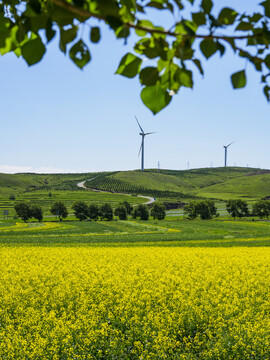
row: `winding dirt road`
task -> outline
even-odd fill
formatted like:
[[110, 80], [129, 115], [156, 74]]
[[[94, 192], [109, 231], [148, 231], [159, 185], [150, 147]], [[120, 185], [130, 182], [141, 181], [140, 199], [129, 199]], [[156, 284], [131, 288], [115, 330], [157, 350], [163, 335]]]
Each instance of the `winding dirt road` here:
[[[77, 183], [77, 186], [84, 189], [89, 190], [95, 191], [98, 192], [106, 192], [108, 191], [99, 190], [88, 187], [85, 186], [86, 181], [90, 181], [96, 178], [93, 178]], [[139, 197], [144, 198], [148, 200], [149, 201], [145, 202], [145, 205], [149, 205], [155, 202], [156, 200], [152, 197], [145, 196], [141, 195], [136, 196]], [[129, 196], [132, 196], [132, 194], [118, 193], [114, 193], [117, 194]], [[134, 205], [132, 206], [136, 206], [138, 205]]]

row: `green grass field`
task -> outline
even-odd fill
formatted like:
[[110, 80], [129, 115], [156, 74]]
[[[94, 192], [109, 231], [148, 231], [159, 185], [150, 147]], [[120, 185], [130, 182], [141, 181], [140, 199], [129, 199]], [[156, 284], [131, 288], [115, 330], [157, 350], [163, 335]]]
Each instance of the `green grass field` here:
[[185, 220], [175, 216], [161, 221], [154, 220], [144, 221], [135, 221], [131, 219], [127, 221], [103, 221], [91, 222], [87, 221], [81, 222], [73, 220], [67, 220], [60, 222], [52, 220], [45, 221], [44, 223], [32, 222], [25, 224], [20, 221], [2, 221], [0, 224], [0, 244], [6, 244], [63, 245], [102, 245], [102, 244], [114, 246], [125, 245], [137, 245], [180, 246], [249, 246], [270, 245], [270, 222], [257, 220], [255, 221], [245, 219], [239, 220], [233, 220], [229, 218], [221, 218], [208, 221], [197, 220], [193, 221]]

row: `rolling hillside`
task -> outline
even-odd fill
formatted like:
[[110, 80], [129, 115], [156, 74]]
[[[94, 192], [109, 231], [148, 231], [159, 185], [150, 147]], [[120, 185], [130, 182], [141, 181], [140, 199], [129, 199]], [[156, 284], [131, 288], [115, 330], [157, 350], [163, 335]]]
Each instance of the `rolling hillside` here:
[[270, 195], [270, 170], [266, 170], [247, 168], [227, 167], [229, 168], [210, 168], [186, 170], [161, 170], [159, 173], [155, 170], [146, 170], [143, 174], [140, 170], [129, 171], [75, 174], [0, 174], [0, 197], [4, 198], [8, 198], [9, 194], [15, 194], [33, 192], [44, 190], [47, 191], [62, 190], [69, 191], [79, 190], [77, 183], [84, 180], [93, 179], [86, 183], [88, 187], [112, 192], [148, 195], [163, 199], [211, 198], [216, 199], [225, 200], [229, 198], [245, 198], [249, 200], [263, 198]]
[[197, 197], [218, 199], [225, 200], [229, 198], [236, 198], [259, 199], [270, 195], [270, 171], [260, 169], [228, 167], [229, 168], [211, 168], [187, 170], [182, 171], [166, 170], [162, 170], [158, 173], [154, 170], [148, 170], [144, 172], [136, 171], [124, 171], [111, 174], [96, 176], [93, 180], [88, 182], [87, 186], [109, 191], [139, 193], [148, 195], [151, 194], [159, 198], [188, 198]]

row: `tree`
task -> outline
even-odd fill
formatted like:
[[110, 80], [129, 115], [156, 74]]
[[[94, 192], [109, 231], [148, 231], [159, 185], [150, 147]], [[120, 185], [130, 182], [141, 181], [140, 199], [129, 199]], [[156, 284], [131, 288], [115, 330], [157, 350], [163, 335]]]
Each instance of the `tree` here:
[[15, 205], [14, 208], [18, 217], [20, 217], [24, 222], [28, 222], [26, 221], [31, 218], [31, 212], [30, 208], [28, 204], [24, 202], [20, 202]]
[[125, 206], [121, 205], [120, 205], [114, 210], [114, 214], [119, 217], [120, 220], [127, 220], [127, 211]]
[[[142, 86], [141, 97], [144, 104], [155, 114], [167, 106], [182, 87], [193, 88], [193, 72], [195, 67], [203, 76], [204, 72], [201, 62], [202, 57], [208, 59], [218, 52], [222, 57], [230, 48], [236, 56], [243, 60], [243, 66], [231, 75], [231, 82], [234, 89], [244, 88], [246, 84], [246, 62], [251, 63], [256, 71], [260, 73], [264, 93], [268, 101], [270, 100], [270, 57], [268, 50], [270, 39], [270, 0], [266, 0], [260, 3], [260, 11], [249, 14], [246, 11], [242, 13], [225, 6], [217, 13], [212, 0], [200, 0], [199, 3], [192, 0], [185, 2], [178, 0], [139, 1], [95, 0], [48, 0], [23, 0], [19, 1], [3, 0], [1, 4], [0, 21], [1, 26], [0, 51], [2, 55], [11, 52], [24, 59], [29, 66], [37, 63], [43, 58], [48, 45], [58, 32], [60, 38], [59, 49], [65, 54], [81, 69], [91, 61], [90, 45], [83, 33], [89, 28], [88, 40], [92, 43], [98, 43], [101, 39], [100, 27], [93, 24], [93, 20], [98, 19], [100, 24], [109, 28], [114, 32], [117, 39], [123, 39], [125, 43], [130, 39], [135, 39], [134, 52], [125, 54], [121, 60], [116, 73], [131, 79], [137, 76]], [[156, 13], [151, 9], [170, 12], [172, 21], [167, 30], [162, 23], [162, 15], [159, 20], [161, 24], [155, 25]], [[167, 16], [163, 23], [168, 23]]]
[[133, 217], [135, 220], [138, 216], [141, 220], [148, 220], [149, 218], [149, 212], [148, 207], [144, 204], [139, 204], [133, 211]]
[[99, 216], [100, 212], [99, 206], [95, 204], [90, 204], [88, 208], [88, 217], [92, 220], [97, 220]]
[[62, 201], [56, 201], [51, 207], [51, 211], [50, 209], [51, 214], [55, 215], [59, 217], [59, 220], [61, 220], [67, 217], [68, 215], [67, 207], [65, 205]]
[[164, 204], [159, 203], [155, 202], [153, 205], [153, 207], [151, 209], [151, 215], [154, 219], [163, 220], [166, 216], [166, 209], [164, 205]]
[[248, 216], [249, 214], [248, 205], [246, 201], [239, 199], [231, 199], [226, 202], [226, 207], [227, 211], [234, 219], [237, 217], [242, 218], [240, 217]]
[[270, 214], [270, 202], [266, 200], [261, 200], [257, 202], [253, 205], [253, 212], [252, 210], [253, 215], [259, 216], [261, 219], [265, 217], [265, 218], [269, 219], [268, 218]]
[[217, 209], [213, 200], [204, 200], [204, 201], [196, 202], [192, 202], [188, 204], [184, 207], [184, 213], [187, 214], [189, 219], [194, 219], [199, 216], [203, 220], [207, 220], [211, 219], [215, 216], [218, 216]]
[[75, 217], [79, 219], [80, 221], [85, 220], [88, 218], [89, 211], [88, 207], [86, 203], [81, 201], [77, 201], [79, 202], [75, 202], [72, 207], [73, 208]]
[[15, 194], [10, 194], [9, 199], [10, 200], [14, 201], [16, 198]]
[[124, 206], [126, 209], [127, 214], [129, 215], [131, 214], [133, 209], [132, 205], [128, 202], [126, 201], [122, 201], [124, 202], [119, 203], [119, 206]]
[[111, 221], [113, 218], [113, 210], [110, 204], [108, 203], [103, 204], [100, 208], [100, 215], [101, 219], [108, 219], [106, 220]]
[[37, 205], [33, 205], [30, 207], [30, 211], [31, 217], [37, 219], [40, 223], [43, 219], [43, 212], [41, 207]]
[[196, 204], [195, 202], [191, 202], [187, 204], [184, 207], [184, 214], [187, 215], [188, 219], [193, 220], [196, 218], [197, 218], [198, 214], [197, 207], [196, 208]]
[[202, 201], [197, 204], [197, 210], [199, 215], [202, 220], [207, 220], [211, 219], [215, 216], [217, 216], [217, 209], [215, 205], [214, 201], [208, 200], [204, 200], [206, 201]]

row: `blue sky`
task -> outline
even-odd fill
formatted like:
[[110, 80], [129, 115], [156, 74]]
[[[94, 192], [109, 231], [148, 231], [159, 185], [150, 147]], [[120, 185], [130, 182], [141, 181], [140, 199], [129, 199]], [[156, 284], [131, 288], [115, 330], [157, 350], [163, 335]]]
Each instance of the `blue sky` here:
[[[57, 48], [57, 40], [50, 45], [44, 58], [39, 64], [29, 68], [24, 61], [10, 54], [0, 58], [1, 98], [0, 172], [34, 171], [39, 172], [83, 172], [138, 169], [140, 165], [138, 154], [140, 143], [139, 130], [134, 117], [135, 113], [144, 130], [157, 132], [145, 139], [145, 168], [156, 168], [159, 160], [161, 168], [176, 169], [186, 169], [188, 161], [190, 168], [216, 166], [223, 166], [224, 158], [223, 145], [236, 141], [228, 150], [228, 165], [270, 168], [269, 145], [270, 122], [269, 115], [269, 105], [264, 97], [260, 83], [260, 76], [242, 59], [238, 59], [229, 51], [221, 60], [218, 54], [208, 61], [204, 61], [205, 74], [204, 79], [196, 72], [194, 90], [183, 89], [174, 98], [168, 107], [155, 116], [142, 104], [139, 96], [141, 87], [137, 78], [131, 80], [114, 74], [121, 57], [132, 48], [132, 38], [126, 47], [122, 41], [116, 41], [112, 32], [102, 28], [102, 41], [97, 45], [91, 45], [92, 62], [81, 72]], [[248, 83], [246, 89], [234, 91], [231, 86], [229, 75], [244, 68], [248, 71]], [[241, 1], [235, 6], [234, 1], [226, 1], [226, 4], [240, 10], [253, 10], [258, 1]], [[216, 10], [221, 4], [225, 7], [225, 1], [215, 1]]]

